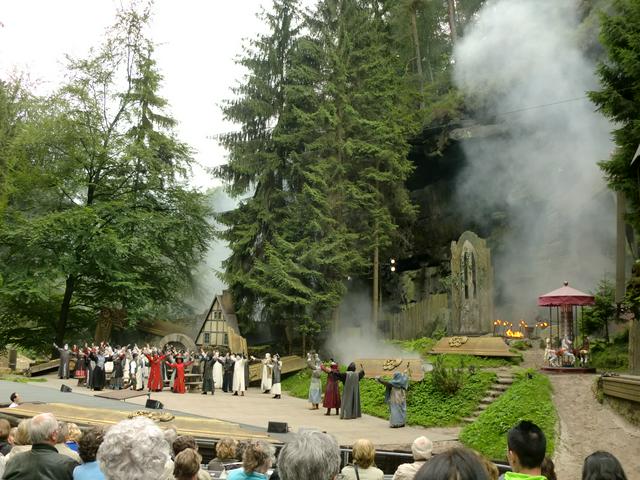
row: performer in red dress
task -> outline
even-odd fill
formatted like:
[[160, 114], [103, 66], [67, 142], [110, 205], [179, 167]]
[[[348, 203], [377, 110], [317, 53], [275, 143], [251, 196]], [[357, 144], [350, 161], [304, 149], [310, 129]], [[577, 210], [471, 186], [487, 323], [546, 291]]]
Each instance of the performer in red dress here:
[[159, 355], [154, 351], [152, 356], [146, 353], [144, 354], [149, 362], [150, 370], [148, 382], [148, 389], [151, 391], [161, 391], [163, 387], [163, 381], [161, 371], [161, 362], [165, 359], [166, 355]]
[[341, 401], [339, 389], [338, 375], [339, 373], [338, 365], [334, 362], [333, 362], [330, 369], [324, 365], [320, 365], [321, 369], [328, 374], [328, 380], [326, 386], [323, 404], [323, 407], [327, 408], [325, 415], [330, 415], [331, 409], [336, 408], [336, 415], [339, 415], [339, 410], [341, 405]]
[[179, 393], [183, 394], [186, 392], [185, 383], [185, 376], [184, 372], [185, 368], [192, 364], [194, 361], [189, 361], [183, 364], [183, 360], [181, 356], [176, 356], [176, 363], [165, 362], [169, 367], [175, 369], [176, 373], [173, 386], [173, 393]]

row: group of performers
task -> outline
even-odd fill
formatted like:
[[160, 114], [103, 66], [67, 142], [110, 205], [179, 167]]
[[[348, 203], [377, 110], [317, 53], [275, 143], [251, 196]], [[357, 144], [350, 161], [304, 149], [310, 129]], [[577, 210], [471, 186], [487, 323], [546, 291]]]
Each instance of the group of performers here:
[[[308, 400], [312, 405], [311, 410], [319, 409], [321, 398], [321, 375], [324, 371], [327, 375], [327, 379], [323, 403], [323, 407], [327, 409], [325, 415], [330, 416], [334, 408], [341, 419], [352, 419], [361, 417], [360, 387], [360, 381], [365, 375], [364, 367], [360, 365], [361, 369], [357, 372], [355, 362], [350, 363], [345, 372], [340, 372], [338, 364], [332, 360], [328, 366], [323, 364], [317, 353], [308, 353], [307, 358], [307, 365], [311, 370], [311, 376]], [[394, 428], [403, 427], [406, 422], [406, 394], [409, 383], [409, 364], [403, 373], [395, 372], [391, 380], [385, 380], [380, 377], [376, 377], [377, 381], [386, 387], [385, 396], [385, 401], [390, 407], [390, 426]], [[339, 382], [343, 383], [342, 395], [340, 395]]]

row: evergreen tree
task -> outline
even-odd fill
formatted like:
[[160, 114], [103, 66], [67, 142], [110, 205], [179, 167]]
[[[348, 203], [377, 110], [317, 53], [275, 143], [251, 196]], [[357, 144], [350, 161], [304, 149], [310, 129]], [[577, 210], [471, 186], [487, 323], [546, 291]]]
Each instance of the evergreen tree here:
[[42, 101], [16, 137], [11, 148], [20, 159], [14, 180], [16, 187], [10, 197], [0, 235], [0, 267], [6, 281], [0, 290], [0, 327], [2, 341], [43, 347], [54, 340], [61, 345], [70, 329], [77, 335], [85, 335], [98, 317], [123, 317], [130, 322], [143, 318], [156, 306], [180, 302], [182, 293], [190, 286], [192, 270], [203, 255], [211, 231], [207, 221], [208, 210], [201, 194], [186, 187], [183, 176], [190, 163], [190, 149], [177, 139], [171, 129], [173, 121], [162, 112], [166, 103], [157, 93], [161, 79], [152, 57], [153, 47], [144, 33], [150, 13], [127, 10], [120, 13], [104, 44], [85, 59], [70, 60], [68, 82], [56, 94]]
[[[601, 167], [605, 173], [611, 188], [624, 194], [629, 208], [627, 219], [636, 232], [640, 232], [640, 159], [633, 159], [640, 144], [640, 2], [633, 0], [614, 0], [612, 13], [601, 17], [601, 41], [607, 53], [607, 58], [597, 67], [602, 87], [600, 91], [590, 92], [590, 97], [602, 112], [616, 123], [617, 128], [612, 132], [617, 147], [608, 160], [601, 162]], [[630, 327], [630, 366], [634, 374], [640, 374], [640, 321], [637, 316]], [[630, 296], [633, 310], [637, 315], [640, 302], [635, 291]]]

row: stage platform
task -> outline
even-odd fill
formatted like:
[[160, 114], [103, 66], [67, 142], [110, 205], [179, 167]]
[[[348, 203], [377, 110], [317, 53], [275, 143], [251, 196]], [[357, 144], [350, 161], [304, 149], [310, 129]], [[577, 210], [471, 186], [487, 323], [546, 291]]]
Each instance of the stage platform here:
[[143, 390], [138, 391], [125, 389], [120, 390], [113, 390], [103, 391], [94, 395], [96, 397], [114, 400], [126, 401], [127, 399], [139, 397], [148, 395], [148, 393]]
[[541, 371], [545, 373], [562, 374], [596, 374], [596, 368], [592, 367], [541, 367]]

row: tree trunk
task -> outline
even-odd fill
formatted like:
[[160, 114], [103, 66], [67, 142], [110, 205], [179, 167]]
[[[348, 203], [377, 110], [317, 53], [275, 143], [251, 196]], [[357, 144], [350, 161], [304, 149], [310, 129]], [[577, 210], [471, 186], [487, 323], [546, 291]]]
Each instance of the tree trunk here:
[[448, 16], [452, 43], [455, 44], [457, 41], [456, 13], [455, 0], [448, 0]]
[[420, 107], [422, 110], [424, 107], [423, 97], [424, 91], [424, 78], [422, 66], [422, 57], [420, 48], [420, 44], [417, 26], [416, 9], [415, 4], [410, 12], [412, 34], [414, 45], [416, 60], [416, 68], [419, 79], [419, 83], [421, 96]]
[[66, 284], [58, 322], [56, 326], [56, 335], [55, 340], [56, 344], [62, 347], [64, 343], [64, 341], [70, 308], [71, 301], [74, 291], [77, 277], [73, 275], [69, 275], [66, 280]]
[[631, 322], [629, 329], [629, 370], [632, 375], [640, 375], [640, 321], [638, 318], [634, 318]]
[[379, 301], [379, 251], [377, 243], [374, 248], [373, 269], [373, 278], [372, 315], [374, 335], [377, 335], [378, 327]]

